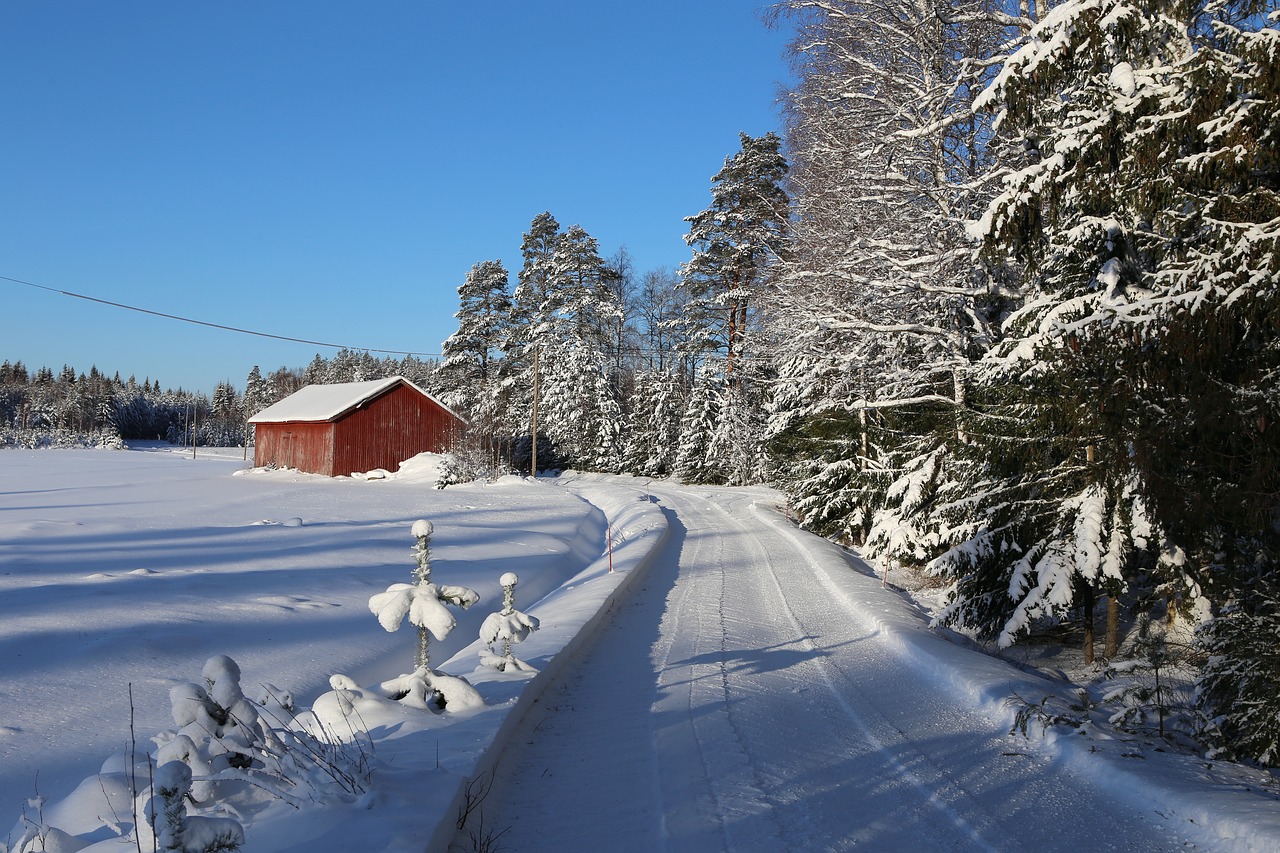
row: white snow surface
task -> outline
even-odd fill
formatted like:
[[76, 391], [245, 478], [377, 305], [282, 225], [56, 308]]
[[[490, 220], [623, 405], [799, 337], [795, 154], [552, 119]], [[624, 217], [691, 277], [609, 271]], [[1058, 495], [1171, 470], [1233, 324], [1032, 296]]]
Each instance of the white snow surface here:
[[[372, 748], [372, 773], [362, 795], [320, 803], [263, 801], [229, 815], [244, 825], [248, 853], [469, 849], [480, 818], [506, 850], [1104, 850], [1280, 850], [1280, 810], [1270, 774], [1167, 751], [1157, 742], [1114, 735], [1102, 727], [1011, 736], [1009, 697], [1071, 696], [1065, 686], [1025, 673], [928, 627], [928, 619], [853, 556], [786, 523], [771, 490], [695, 488], [629, 478], [576, 475], [434, 489], [434, 480], [402, 473], [373, 481], [244, 469], [240, 456], [190, 458], [176, 452], [0, 451], [0, 808], [10, 808], [14, 827], [0, 848], [23, 832], [17, 813], [39, 791], [48, 849], [123, 851], [130, 796], [119, 772], [130, 737], [130, 684], [138, 749], [172, 726], [169, 690], [207, 676], [222, 684], [238, 666], [245, 697], [292, 697], [303, 720], [361, 720]], [[460, 627], [431, 647], [431, 680], [464, 676], [485, 703], [442, 715], [385, 697], [385, 683], [410, 683], [416, 632], [386, 633], [366, 606], [370, 595], [412, 578], [412, 524], [432, 519], [432, 580], [476, 588], [482, 606], [455, 612]], [[518, 568], [521, 606], [542, 624], [519, 648], [535, 672], [477, 666], [479, 624], [501, 605], [500, 577]], [[460, 833], [454, 828], [467, 783], [496, 769], [494, 790]], [[613, 569], [609, 572], [605, 525], [613, 528]], [[262, 522], [300, 517], [301, 527]]]

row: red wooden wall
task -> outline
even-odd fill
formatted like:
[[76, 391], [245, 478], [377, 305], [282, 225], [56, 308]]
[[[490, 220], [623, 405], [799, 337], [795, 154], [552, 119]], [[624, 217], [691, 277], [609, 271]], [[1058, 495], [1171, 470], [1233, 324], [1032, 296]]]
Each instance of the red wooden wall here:
[[285, 423], [262, 423], [255, 426], [254, 464], [258, 467], [272, 465], [297, 469], [309, 472], [333, 475], [333, 448], [332, 435], [334, 423], [289, 422]]
[[382, 468], [392, 471], [397, 470], [400, 462], [423, 452], [445, 452], [464, 426], [461, 421], [427, 397], [407, 385], [399, 385], [333, 424], [333, 476]]

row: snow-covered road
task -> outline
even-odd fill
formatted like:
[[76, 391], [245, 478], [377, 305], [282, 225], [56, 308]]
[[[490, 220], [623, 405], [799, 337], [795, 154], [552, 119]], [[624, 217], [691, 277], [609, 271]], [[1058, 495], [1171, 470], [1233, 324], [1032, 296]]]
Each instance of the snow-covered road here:
[[640, 589], [616, 614], [583, 661], [544, 694], [499, 762], [496, 782], [484, 805], [485, 831], [502, 832], [501, 849], [646, 851], [912, 849], [971, 850], [1187, 850], [1195, 847], [1172, 820], [1096, 786], [1021, 737], [1007, 735], [1008, 721], [988, 719], [947, 680], [916, 664], [879, 629], [879, 618], [916, 619], [901, 599], [828, 543], [792, 529], [771, 508], [773, 492], [658, 486], [654, 490], [671, 522], [673, 535]]

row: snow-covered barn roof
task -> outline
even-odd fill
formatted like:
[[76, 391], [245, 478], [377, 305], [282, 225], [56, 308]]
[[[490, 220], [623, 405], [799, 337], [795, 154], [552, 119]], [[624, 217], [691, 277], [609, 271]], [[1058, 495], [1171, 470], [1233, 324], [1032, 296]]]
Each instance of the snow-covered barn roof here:
[[370, 401], [399, 384], [404, 384], [432, 400], [455, 417], [459, 417], [433, 397], [403, 377], [396, 376], [384, 379], [360, 382], [309, 385], [249, 418], [249, 423], [322, 422], [332, 421]]

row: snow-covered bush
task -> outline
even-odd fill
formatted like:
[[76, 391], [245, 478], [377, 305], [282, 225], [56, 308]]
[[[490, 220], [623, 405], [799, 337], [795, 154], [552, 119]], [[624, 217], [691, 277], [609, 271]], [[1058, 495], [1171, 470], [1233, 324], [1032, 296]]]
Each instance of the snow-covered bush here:
[[417, 539], [413, 551], [416, 567], [411, 584], [392, 584], [386, 591], [370, 597], [369, 607], [385, 630], [395, 632], [406, 616], [419, 630], [419, 640], [414, 671], [383, 685], [390, 697], [418, 702], [434, 710], [442, 710], [452, 701], [451, 693], [459, 693], [458, 700], [468, 703], [479, 696], [467, 685], [464, 691], [459, 684], [467, 684], [464, 680], [436, 673], [429, 668], [429, 642], [431, 636], [443, 641], [456, 625], [456, 619], [445, 605], [467, 608], [479, 601], [479, 595], [470, 588], [452, 585], [439, 585], [431, 582], [430, 539], [434, 528], [429, 520], [417, 520], [412, 527], [412, 534]]
[[156, 765], [180, 764], [188, 769], [183, 796], [189, 804], [208, 809], [233, 811], [268, 799], [296, 805], [303, 801], [349, 801], [363, 793], [369, 770], [362, 742], [349, 747], [344, 740], [307, 727], [295, 714], [291, 692], [264, 684], [259, 701], [250, 700], [242, 691], [240, 668], [232, 658], [222, 655], [211, 657], [202, 669], [203, 683], [179, 684], [169, 691], [176, 730], [156, 735]]
[[442, 489], [452, 485], [464, 484], [480, 480], [493, 481], [512, 472], [511, 466], [500, 459], [487, 447], [473, 438], [455, 444], [450, 453], [444, 454], [441, 459], [436, 487]]
[[[481, 650], [481, 664], [502, 671], [513, 670], [534, 671], [533, 667], [515, 657], [512, 652], [512, 644], [521, 642], [540, 626], [538, 619], [514, 608], [514, 590], [519, 577], [511, 571], [501, 575], [500, 582], [504, 592], [503, 607], [501, 611], [490, 614], [481, 626], [479, 637], [488, 647], [487, 651]], [[502, 653], [498, 654], [493, 647], [498, 641], [502, 641]]]
[[[247, 699], [240, 686], [240, 668], [230, 657], [218, 655], [205, 662], [200, 683], [179, 684], [169, 692], [176, 729], [154, 737], [157, 749], [152, 755], [112, 756], [99, 775], [81, 785], [101, 794], [97, 828], [87, 832], [82, 825], [71, 833], [47, 820], [42, 796], [30, 801], [30, 813], [24, 811], [17, 839], [0, 838], [0, 853], [41, 853], [80, 850], [86, 846], [85, 835], [115, 838], [128, 849], [206, 853], [237, 850], [246, 842], [242, 824], [228, 817], [258, 812], [275, 801], [297, 809], [304, 803], [352, 802], [365, 791], [369, 773], [368, 739], [335, 737], [322, 726], [311, 725], [315, 715], [295, 714], [291, 692], [264, 683], [258, 701]], [[61, 809], [62, 819], [73, 813]]]
[[466, 679], [423, 667], [381, 683], [379, 687], [383, 697], [408, 706], [437, 713], [447, 710], [455, 711], [483, 706], [483, 698]]
[[[246, 699], [241, 689], [239, 667], [230, 657], [220, 655], [208, 659], [202, 671], [204, 684], [188, 683], [175, 686], [170, 692], [173, 718], [178, 731], [157, 736], [157, 761], [162, 764], [177, 760], [186, 764], [194, 776], [190, 796], [196, 802], [206, 802], [214, 796], [215, 777], [227, 768], [245, 769], [255, 766], [255, 758], [266, 743], [265, 729], [253, 703]], [[256, 766], [261, 767], [263, 762], [258, 758]]]

